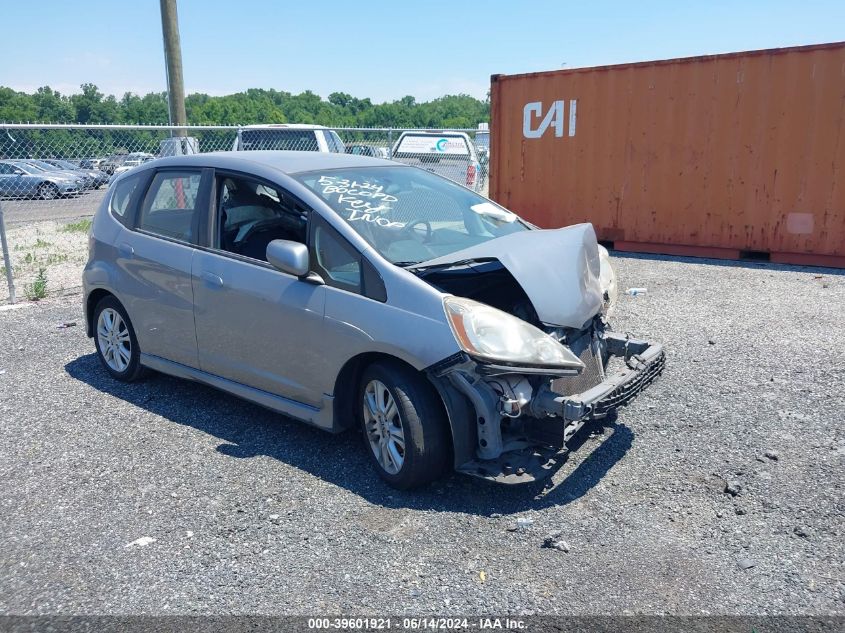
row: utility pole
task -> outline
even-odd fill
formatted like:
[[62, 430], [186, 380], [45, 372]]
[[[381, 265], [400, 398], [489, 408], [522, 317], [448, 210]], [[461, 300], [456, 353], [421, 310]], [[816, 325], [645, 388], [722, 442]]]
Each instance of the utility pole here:
[[[160, 0], [160, 5], [167, 79], [169, 115], [171, 125], [180, 126], [187, 126], [181, 51], [176, 0]], [[178, 128], [173, 135], [182, 137], [187, 136], [187, 130]]]

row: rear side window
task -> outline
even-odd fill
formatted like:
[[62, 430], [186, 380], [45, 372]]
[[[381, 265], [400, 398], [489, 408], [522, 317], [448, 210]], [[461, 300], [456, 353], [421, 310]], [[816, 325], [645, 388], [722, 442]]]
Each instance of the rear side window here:
[[123, 224], [128, 226], [129, 218], [127, 211], [129, 208], [129, 204], [136, 190], [141, 179], [139, 175], [135, 175], [124, 179], [114, 185], [114, 190], [109, 204], [109, 208], [113, 216]]
[[202, 179], [200, 171], [166, 171], [157, 173], [150, 186], [137, 224], [138, 228], [159, 235], [195, 244], [198, 236], [198, 222], [197, 203], [200, 196], [200, 186]]
[[330, 152], [335, 153], [345, 153], [346, 149], [338, 134], [332, 130], [324, 130], [323, 133], [327, 143]]

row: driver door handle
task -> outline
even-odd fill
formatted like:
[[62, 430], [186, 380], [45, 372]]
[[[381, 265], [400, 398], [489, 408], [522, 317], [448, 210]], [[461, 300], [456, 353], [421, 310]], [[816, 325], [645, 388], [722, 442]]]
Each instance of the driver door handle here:
[[210, 285], [214, 287], [223, 287], [224, 284], [222, 279], [219, 275], [212, 273], [208, 271], [202, 271], [200, 276], [203, 281]]
[[134, 249], [129, 243], [123, 242], [119, 244], [118, 249], [122, 255], [123, 255], [127, 258], [133, 257], [134, 253]]

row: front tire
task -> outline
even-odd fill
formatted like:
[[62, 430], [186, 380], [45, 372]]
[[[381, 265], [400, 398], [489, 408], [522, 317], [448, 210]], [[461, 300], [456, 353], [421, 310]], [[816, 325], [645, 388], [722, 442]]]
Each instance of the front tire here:
[[114, 296], [107, 296], [99, 301], [94, 311], [94, 339], [99, 358], [104, 367], [113, 378], [125, 382], [131, 382], [138, 379], [144, 374], [144, 369], [140, 363], [140, 351], [132, 324], [124, 308]]
[[399, 489], [409, 489], [419, 487], [437, 479], [445, 472], [451, 458], [448, 425], [442, 404], [435, 390], [423, 377], [408, 367], [397, 362], [384, 361], [372, 364], [363, 373], [358, 391], [358, 401], [366, 450], [373, 462], [380, 477], [393, 487]]
[[44, 183], [39, 186], [38, 193], [39, 198], [43, 200], [53, 200], [59, 196], [59, 190], [57, 186], [51, 183]]

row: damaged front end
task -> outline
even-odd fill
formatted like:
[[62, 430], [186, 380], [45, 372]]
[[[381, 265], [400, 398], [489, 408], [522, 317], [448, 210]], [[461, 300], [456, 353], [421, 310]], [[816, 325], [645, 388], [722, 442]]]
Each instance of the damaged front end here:
[[[666, 359], [661, 345], [610, 332], [606, 319], [609, 293], [603, 282], [607, 275], [601, 270], [600, 254], [591, 225], [581, 225], [558, 231], [535, 231], [531, 243], [521, 236], [512, 241], [508, 256], [493, 257], [477, 249], [469, 257], [423, 266], [417, 274], [445, 292], [444, 306], [461, 352], [429, 368], [429, 376], [443, 396], [452, 421], [456, 471], [505, 483], [525, 483], [545, 478], [553, 472], [570, 439], [590, 420], [605, 418], [631, 401], [662, 372]], [[538, 284], [530, 274], [532, 260], [543, 266], [544, 284]], [[533, 246], [530, 253], [520, 251], [520, 240]], [[555, 277], [555, 258], [562, 267]]]
[[456, 469], [460, 472], [504, 483], [525, 483], [542, 479], [552, 474], [569, 440], [590, 420], [601, 419], [627, 404], [652, 382], [664, 369], [665, 355], [661, 345], [634, 339], [607, 331], [603, 319], [598, 317], [583, 331], [569, 333], [573, 340], [567, 344], [583, 363], [581, 370], [555, 370], [525, 367], [511, 367], [475, 359], [462, 352], [429, 369], [433, 381], [445, 381], [467, 398], [471, 405], [464, 413], [464, 419], [472, 428], [461, 456], [456, 449]]

